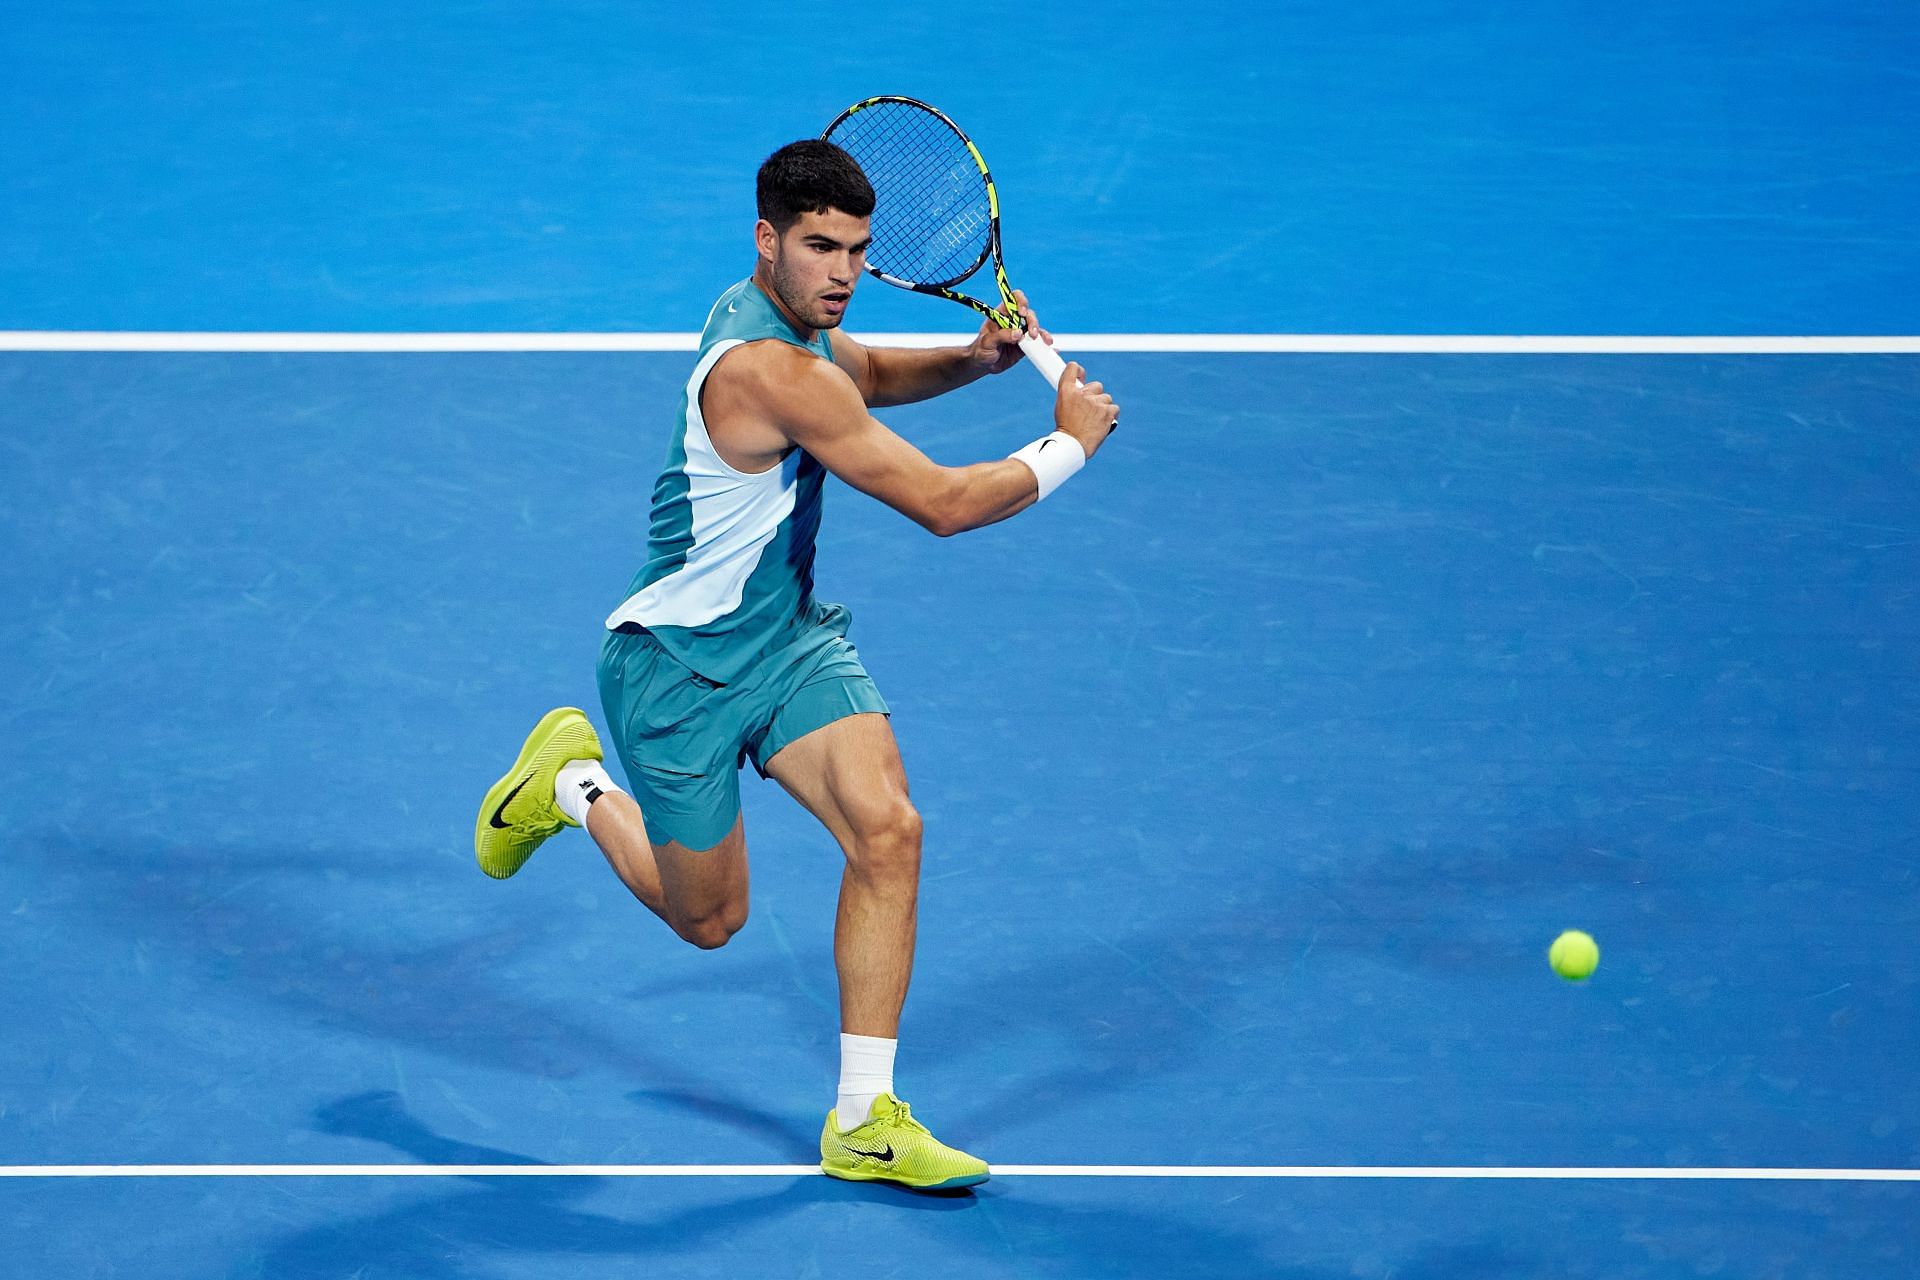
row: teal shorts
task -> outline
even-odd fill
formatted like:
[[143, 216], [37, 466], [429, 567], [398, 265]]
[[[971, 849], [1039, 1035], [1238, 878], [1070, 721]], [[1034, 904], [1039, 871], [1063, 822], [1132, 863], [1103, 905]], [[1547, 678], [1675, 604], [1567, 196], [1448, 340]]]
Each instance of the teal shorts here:
[[649, 632], [636, 628], [609, 631], [600, 655], [598, 680], [606, 723], [653, 843], [673, 841], [693, 850], [711, 849], [727, 836], [740, 812], [739, 770], [749, 759], [764, 778], [767, 762], [795, 740], [840, 719], [857, 714], [890, 710], [845, 635], [846, 612], [829, 606], [830, 618], [729, 684], [716, 684], [680, 662]]

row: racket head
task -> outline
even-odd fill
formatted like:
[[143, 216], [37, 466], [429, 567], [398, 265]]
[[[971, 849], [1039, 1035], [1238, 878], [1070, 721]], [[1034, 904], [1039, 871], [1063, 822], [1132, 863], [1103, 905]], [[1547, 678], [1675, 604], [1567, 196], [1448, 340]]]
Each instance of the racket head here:
[[[1000, 256], [998, 199], [991, 174], [977, 147], [949, 117], [930, 105], [912, 98], [884, 94], [850, 106], [828, 126], [822, 137], [849, 152], [866, 174], [877, 196], [866, 263], [869, 272], [892, 285], [958, 300], [1010, 328], [1018, 325]], [[1004, 307], [998, 309], [952, 290], [992, 257]]]

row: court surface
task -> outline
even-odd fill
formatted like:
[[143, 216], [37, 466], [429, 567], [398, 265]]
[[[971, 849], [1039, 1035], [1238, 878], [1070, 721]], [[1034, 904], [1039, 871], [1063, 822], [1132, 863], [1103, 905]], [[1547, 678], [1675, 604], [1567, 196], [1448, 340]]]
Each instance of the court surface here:
[[[0, 1276], [246, 1277], [888, 1276], [1907, 1277], [1920, 1265], [1920, 801], [1920, 365], [1912, 355], [1264, 354], [1130, 350], [1087, 356], [1123, 399], [1127, 424], [1089, 468], [1038, 511], [946, 541], [836, 484], [828, 494], [817, 590], [854, 610], [853, 640], [888, 698], [928, 832], [919, 957], [898, 1077], [917, 1112], [1002, 1171], [975, 1196], [917, 1197], [805, 1173], [837, 1069], [830, 935], [839, 853], [775, 787], [746, 782], [754, 917], [724, 951], [688, 949], [628, 898], [580, 833], [564, 833], [507, 884], [472, 867], [472, 806], [544, 709], [592, 702], [599, 627], [635, 566], [687, 352], [51, 352], [0, 341], [0, 806], [9, 838], [0, 871]], [[948, 103], [981, 139], [1008, 201], [1010, 266], [1069, 332], [1914, 335], [1914, 36], [1906, 10], [1672, 6], [1599, 25], [1570, 7], [1500, 6], [1450, 22], [1390, 6], [1215, 20], [1122, 6], [1108, 38], [1070, 9], [1010, 35], [1026, 122], [974, 72], [910, 56], [943, 34], [918, 10], [839, 16], [804, 92], [782, 91], [792, 14], [742, 4], [682, 17], [609, 6], [287, 10], [214, 6], [17, 12], [0, 91], [15, 153], [0, 208], [0, 331], [680, 332], [742, 273], [752, 164], [858, 96], [897, 88]], [[1045, 426], [1040, 382], [1024, 371], [884, 418], [943, 462], [1004, 455]], [[962, 312], [864, 283], [853, 330], [953, 330]], [[1543, 952], [1562, 927], [1590, 929], [1604, 950], [1593, 982], [1558, 981]], [[1211, 124], [1164, 112], [1216, 90]], [[1110, 73], [1090, 83], [1074, 59], [1090, 38]]]

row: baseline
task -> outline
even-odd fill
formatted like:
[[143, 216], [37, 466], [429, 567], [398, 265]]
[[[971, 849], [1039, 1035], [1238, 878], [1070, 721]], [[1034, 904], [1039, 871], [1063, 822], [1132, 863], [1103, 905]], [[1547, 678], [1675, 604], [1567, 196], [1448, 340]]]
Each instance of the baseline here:
[[[1522, 1180], [1920, 1182], [1920, 1169], [1421, 1166], [1011, 1165], [995, 1166], [995, 1176], [1034, 1177]], [[820, 1175], [818, 1166], [769, 1164], [593, 1165], [495, 1164], [316, 1164], [178, 1165], [0, 1165], [0, 1178], [329, 1177], [784, 1177]]]
[[[1920, 353], [1920, 336], [1677, 336], [1088, 333], [1054, 335], [1065, 353], [1304, 354], [1884, 355]], [[698, 348], [697, 332], [453, 333], [0, 331], [0, 352], [402, 353], [557, 352], [691, 352]], [[968, 342], [971, 333], [867, 333], [859, 338], [875, 346], [930, 347]]]

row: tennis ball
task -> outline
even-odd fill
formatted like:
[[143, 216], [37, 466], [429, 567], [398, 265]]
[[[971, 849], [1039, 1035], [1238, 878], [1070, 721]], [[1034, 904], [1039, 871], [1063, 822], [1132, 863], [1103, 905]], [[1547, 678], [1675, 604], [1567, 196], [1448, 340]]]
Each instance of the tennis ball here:
[[1584, 980], [1594, 972], [1599, 962], [1599, 949], [1594, 939], [1587, 933], [1577, 930], [1568, 930], [1559, 935], [1549, 948], [1549, 962], [1554, 971], [1563, 978], [1572, 981]]

